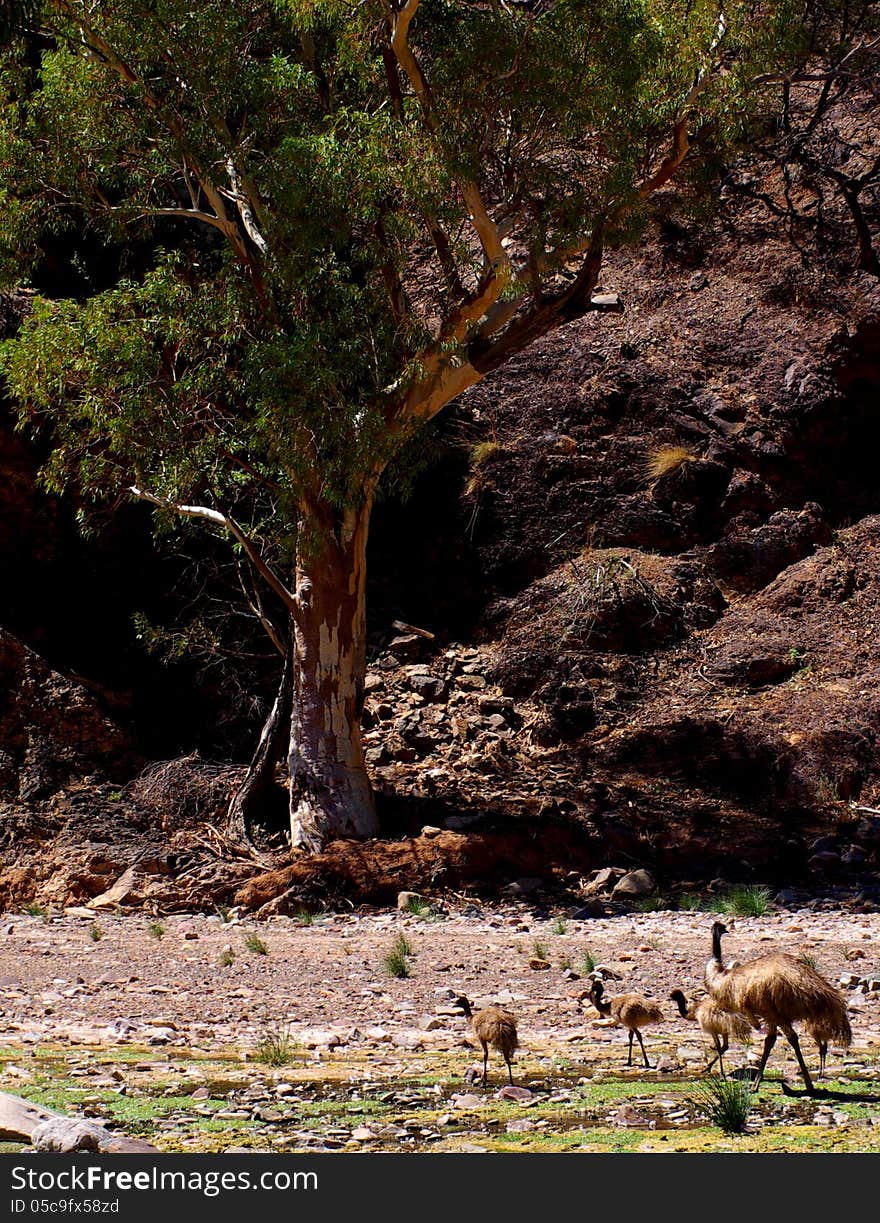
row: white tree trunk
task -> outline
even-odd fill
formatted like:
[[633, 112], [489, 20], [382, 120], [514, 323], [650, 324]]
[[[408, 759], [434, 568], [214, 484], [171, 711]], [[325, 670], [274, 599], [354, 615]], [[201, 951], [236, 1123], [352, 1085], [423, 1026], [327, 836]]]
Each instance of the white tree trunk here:
[[292, 846], [318, 853], [330, 839], [345, 837], [364, 839], [378, 835], [374, 798], [364, 763], [360, 724], [363, 701], [365, 662], [365, 599], [366, 547], [370, 510], [369, 501], [361, 509], [348, 511], [334, 523], [330, 509], [303, 524], [296, 578], [296, 592], [300, 610], [294, 627], [293, 698], [289, 762], [291, 834]]

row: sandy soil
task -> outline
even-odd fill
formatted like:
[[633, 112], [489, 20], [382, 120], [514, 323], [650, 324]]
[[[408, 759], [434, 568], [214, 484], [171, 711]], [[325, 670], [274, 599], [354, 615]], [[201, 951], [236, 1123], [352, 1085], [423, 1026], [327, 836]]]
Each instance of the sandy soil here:
[[[709, 951], [710, 914], [660, 913], [587, 920], [534, 920], [526, 909], [482, 910], [470, 905], [439, 920], [389, 913], [329, 915], [306, 927], [289, 918], [227, 923], [217, 916], [168, 917], [157, 938], [145, 916], [36, 917], [8, 914], [0, 923], [0, 1043], [31, 1041], [150, 1041], [248, 1048], [270, 1025], [287, 1024], [294, 1039], [314, 1047], [385, 1044], [447, 1048], [461, 1041], [465, 1021], [446, 1014], [451, 994], [465, 991], [478, 1005], [493, 1000], [508, 1002], [518, 1014], [523, 1044], [566, 1045], [583, 1036], [596, 1016], [577, 999], [584, 989], [582, 960], [587, 952], [618, 975], [607, 987], [618, 992], [635, 989], [663, 1001], [674, 986], [697, 990]], [[835, 983], [844, 973], [868, 983], [880, 978], [880, 915], [801, 911], [734, 920], [725, 953], [740, 960], [778, 948], [812, 956], [820, 970]], [[856, 1046], [880, 1045], [880, 984], [871, 992], [844, 991], [851, 1000]], [[411, 977], [394, 980], [384, 969], [383, 959], [400, 933], [412, 944]], [[538, 943], [552, 967], [539, 971], [528, 966]], [[269, 954], [247, 950], [247, 938], [257, 935]], [[666, 1003], [670, 1026], [685, 1027]]]

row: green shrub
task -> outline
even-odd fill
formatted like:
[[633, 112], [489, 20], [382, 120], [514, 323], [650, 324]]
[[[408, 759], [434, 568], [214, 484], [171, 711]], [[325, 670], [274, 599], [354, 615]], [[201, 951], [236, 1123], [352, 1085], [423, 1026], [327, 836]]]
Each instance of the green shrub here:
[[706, 1116], [711, 1123], [717, 1126], [726, 1134], [742, 1134], [746, 1132], [748, 1118], [754, 1103], [754, 1095], [750, 1081], [740, 1079], [723, 1079], [717, 1076], [713, 1076], [699, 1084], [691, 1101], [695, 1108]]

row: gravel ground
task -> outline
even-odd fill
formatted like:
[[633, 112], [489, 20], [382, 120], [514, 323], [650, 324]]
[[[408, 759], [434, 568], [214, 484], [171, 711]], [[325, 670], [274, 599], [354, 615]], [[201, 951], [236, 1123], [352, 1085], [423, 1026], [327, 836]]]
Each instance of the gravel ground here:
[[[287, 1025], [294, 1040], [314, 1049], [394, 1044], [401, 1048], [450, 1048], [460, 1044], [467, 1030], [463, 1019], [450, 1012], [449, 997], [464, 991], [478, 1004], [494, 1000], [508, 1003], [518, 1016], [523, 1046], [564, 1047], [584, 1037], [622, 1039], [622, 1033], [592, 1028], [597, 1016], [579, 997], [587, 985], [583, 960], [587, 953], [618, 976], [607, 983], [608, 992], [638, 990], [663, 1002], [669, 1030], [689, 1028], [666, 1000], [673, 986], [697, 991], [709, 950], [710, 914], [666, 912], [579, 921], [567, 919], [535, 920], [526, 909], [485, 910], [467, 906], [439, 920], [385, 912], [323, 916], [307, 927], [285, 917], [260, 923], [199, 916], [164, 918], [160, 929], [142, 915], [96, 917], [83, 911], [48, 920], [13, 913], [0, 919], [0, 1045], [35, 1042], [188, 1044], [202, 1048], [251, 1048], [268, 1028]], [[851, 1005], [856, 1049], [880, 1045], [880, 915], [803, 910], [731, 921], [725, 954], [741, 960], [777, 949], [808, 955], [834, 983], [847, 976], [857, 985], [843, 990]], [[411, 975], [403, 980], [389, 977], [382, 961], [401, 933], [412, 944]], [[549, 969], [529, 967], [537, 951], [545, 953]], [[248, 938], [260, 938], [268, 954], [247, 949]]]

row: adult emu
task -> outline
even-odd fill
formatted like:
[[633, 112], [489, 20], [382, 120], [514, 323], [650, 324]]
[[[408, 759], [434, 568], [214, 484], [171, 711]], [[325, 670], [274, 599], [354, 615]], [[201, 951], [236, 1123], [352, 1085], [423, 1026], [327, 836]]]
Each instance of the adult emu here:
[[808, 1093], [813, 1093], [814, 1087], [793, 1025], [798, 1022], [817, 1040], [820, 1053], [820, 1073], [824, 1073], [825, 1057], [829, 1040], [848, 1048], [852, 1037], [845, 1001], [839, 991], [802, 960], [785, 953], [772, 953], [736, 966], [726, 967], [722, 959], [721, 939], [728, 931], [722, 923], [714, 922], [712, 929], [712, 957], [706, 965], [705, 984], [712, 998], [725, 1010], [743, 1014], [756, 1029], [766, 1028], [764, 1046], [753, 1088], [757, 1090], [762, 1080], [766, 1064], [781, 1029], [794, 1051]]

